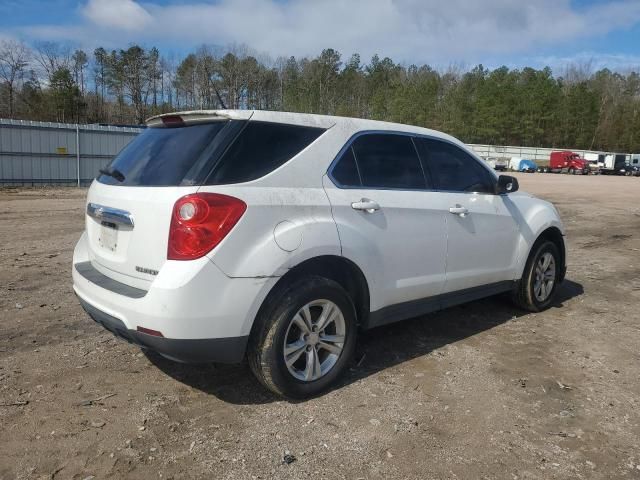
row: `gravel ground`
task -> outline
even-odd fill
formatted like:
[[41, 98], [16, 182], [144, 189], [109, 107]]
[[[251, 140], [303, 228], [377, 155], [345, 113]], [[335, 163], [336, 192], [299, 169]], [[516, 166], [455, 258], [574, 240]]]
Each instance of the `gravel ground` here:
[[495, 478], [640, 478], [640, 178], [520, 174], [521, 188], [555, 202], [568, 228], [569, 269], [556, 306], [541, 314], [525, 314], [498, 296], [362, 334], [355, 362], [339, 388], [311, 401], [294, 403], [275, 398], [260, 387], [245, 366], [183, 366], [149, 355], [110, 336], [86, 317], [72, 292], [70, 274], [72, 249], [83, 227], [84, 189], [0, 189], [0, 479], [27, 478], [213, 478], [217, 479], [290, 478], [364, 479]]

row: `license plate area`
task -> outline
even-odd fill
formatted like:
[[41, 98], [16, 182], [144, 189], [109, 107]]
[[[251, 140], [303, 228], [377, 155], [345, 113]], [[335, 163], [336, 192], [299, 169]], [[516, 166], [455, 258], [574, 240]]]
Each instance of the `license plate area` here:
[[117, 249], [118, 231], [118, 225], [112, 222], [102, 221], [101, 220], [98, 241], [99, 245], [103, 248], [112, 252], [115, 252]]

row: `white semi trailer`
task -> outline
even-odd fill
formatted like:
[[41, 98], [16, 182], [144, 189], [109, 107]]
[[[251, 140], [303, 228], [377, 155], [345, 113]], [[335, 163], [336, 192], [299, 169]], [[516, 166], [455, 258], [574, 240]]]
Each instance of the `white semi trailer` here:
[[629, 162], [630, 160], [626, 154], [618, 154], [614, 153], [605, 155], [603, 159], [598, 161], [598, 166], [600, 174], [619, 175], [631, 175], [635, 173]]

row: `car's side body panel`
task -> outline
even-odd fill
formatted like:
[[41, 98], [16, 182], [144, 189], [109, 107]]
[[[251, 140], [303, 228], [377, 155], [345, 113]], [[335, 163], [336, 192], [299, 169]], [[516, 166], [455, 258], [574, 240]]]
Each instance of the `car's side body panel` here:
[[[342, 255], [361, 269], [368, 283], [371, 313], [391, 306], [448, 293], [483, 290], [476, 288], [520, 278], [529, 251], [538, 235], [555, 220], [555, 225], [561, 228], [557, 215], [539, 200], [525, 195], [532, 200], [515, 203], [509, 195], [472, 194], [430, 191], [364, 190], [339, 189], [326, 174], [332, 161], [353, 138], [372, 129], [363, 129], [359, 121], [337, 123], [317, 141], [287, 163], [261, 179], [237, 185], [200, 187], [199, 191], [213, 191], [242, 198], [248, 205], [248, 211], [231, 233], [208, 256], [228, 277], [279, 277], [306, 260], [325, 255]], [[362, 197], [371, 197], [386, 208], [388, 203], [409, 202], [402, 212], [414, 212], [393, 226], [372, 221], [383, 217], [354, 211], [349, 205]], [[449, 214], [447, 209], [459, 200], [461, 195], [471, 210], [465, 219]], [[408, 128], [407, 135], [424, 135], [423, 129]], [[385, 131], [386, 123], [372, 122], [376, 132]], [[526, 222], [529, 217], [536, 224], [533, 238]], [[288, 238], [281, 243], [291, 243], [285, 248], [278, 244], [278, 232]], [[476, 156], [463, 145], [444, 136], [444, 141], [450, 141]], [[398, 132], [398, 125], [388, 124], [388, 132]], [[379, 242], [382, 233], [388, 234], [388, 241]], [[546, 211], [549, 222], [541, 221]], [[409, 231], [411, 235], [395, 233]]]
[[313, 257], [325, 255], [340, 255], [340, 242], [327, 197], [322, 188], [297, 188], [218, 186], [214, 187], [201, 187], [201, 192], [213, 191], [239, 198], [247, 204], [247, 210], [230, 234], [212, 251], [207, 256], [229, 277], [257, 278], [281, 276], [301, 262]]
[[461, 304], [512, 290], [514, 286], [514, 281], [501, 281], [493, 283], [450, 292], [406, 302], [390, 305], [378, 310], [371, 312], [365, 324], [363, 325], [364, 329], [374, 328], [379, 326], [384, 325], [430, 313]]
[[447, 215], [447, 262], [445, 292], [453, 292], [511, 279], [513, 275], [515, 265], [514, 250], [518, 236], [518, 226], [503, 204], [504, 196], [491, 194], [440, 192], [447, 206], [462, 205], [470, 211], [465, 215]]
[[[342, 255], [352, 261], [362, 269], [369, 283], [371, 311], [391, 305], [441, 293], [445, 278], [446, 244], [446, 222], [440, 198], [436, 192], [428, 191], [378, 190], [370, 189], [339, 189], [325, 176], [325, 188], [331, 202], [333, 215], [339, 232]], [[357, 202], [363, 198], [374, 200], [381, 209], [371, 213], [353, 209], [351, 203]]]
[[[519, 238], [515, 249], [516, 259], [514, 274], [514, 279], [520, 279], [523, 273], [529, 253], [534, 243], [544, 231], [550, 228], [556, 228], [564, 237], [565, 233], [564, 227], [554, 206], [550, 203], [532, 196], [524, 192], [518, 192], [504, 196], [505, 201], [505, 205], [517, 223], [519, 230]], [[562, 252], [563, 256], [566, 257], [566, 252]]]

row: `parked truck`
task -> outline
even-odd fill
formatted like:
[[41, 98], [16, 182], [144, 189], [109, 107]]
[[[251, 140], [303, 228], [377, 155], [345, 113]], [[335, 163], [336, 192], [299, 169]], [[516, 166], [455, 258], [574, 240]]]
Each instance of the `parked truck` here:
[[614, 153], [605, 155], [603, 159], [598, 161], [599, 172], [604, 175], [634, 175], [637, 169], [632, 166], [626, 154], [618, 154]]
[[598, 174], [599, 170], [598, 163], [604, 161], [606, 154], [602, 153], [584, 153], [584, 159], [588, 161], [590, 170], [592, 174]]
[[507, 170], [508, 165], [508, 161], [506, 158], [500, 157], [489, 157], [485, 159], [487, 160], [486, 161], [491, 167], [492, 168], [497, 171], [503, 171]]
[[570, 151], [553, 151], [550, 155], [550, 160], [548, 169], [544, 171], [556, 173], [583, 174], [588, 174], [590, 171], [589, 162], [577, 153]]

